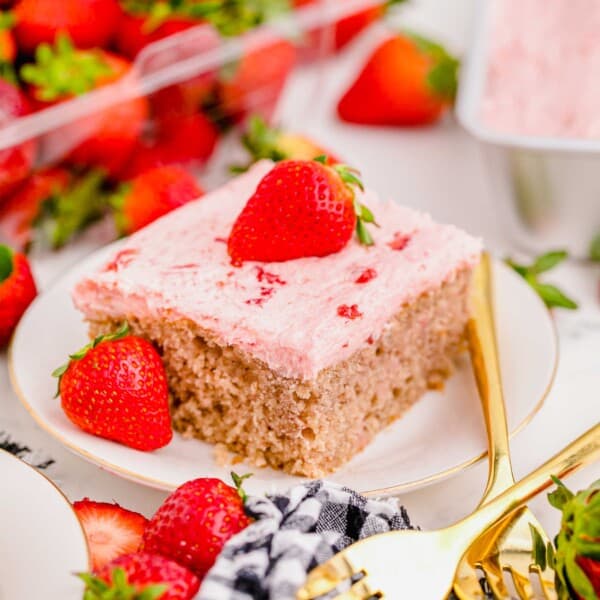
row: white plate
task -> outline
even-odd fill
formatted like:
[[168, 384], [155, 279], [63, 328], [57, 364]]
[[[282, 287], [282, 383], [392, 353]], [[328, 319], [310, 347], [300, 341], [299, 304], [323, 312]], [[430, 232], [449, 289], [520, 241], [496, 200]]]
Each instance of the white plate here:
[[[85, 274], [100, 266], [115, 249], [114, 244], [101, 250], [72, 269], [49, 290], [35, 300], [21, 321], [12, 342], [10, 358], [11, 377], [15, 390], [25, 407], [38, 423], [67, 447], [89, 460], [121, 476], [158, 488], [170, 490], [188, 480], [201, 476], [213, 476], [229, 480], [229, 469], [215, 464], [212, 446], [196, 440], [185, 440], [176, 434], [169, 446], [152, 453], [144, 453], [85, 433], [72, 424], [62, 412], [59, 400], [53, 398], [57, 382], [50, 375], [53, 369], [64, 362], [68, 354], [80, 348], [87, 340], [86, 327], [80, 315], [72, 306], [69, 293], [75, 283]], [[330, 478], [358, 490], [378, 493], [421, 486], [458, 472], [480, 459], [487, 448], [480, 407], [469, 363], [465, 357], [454, 376], [448, 381], [443, 392], [431, 392], [419, 401], [406, 416], [378, 435], [375, 441], [349, 463]], [[523, 280], [501, 263], [495, 263], [498, 335], [510, 431], [515, 432], [525, 426], [540, 407], [552, 383], [557, 361], [556, 335], [551, 317], [541, 301]], [[259, 493], [284, 489], [298, 482], [299, 478], [270, 470], [237, 463], [235, 471], [255, 473], [245, 484], [249, 492]]]
[[42, 598], [82, 598], [83, 584], [73, 573], [90, 571], [89, 553], [84, 533], [79, 521], [69, 502], [56, 486], [36, 469], [6, 451], [0, 450], [0, 594], [0, 600], [8, 600]]

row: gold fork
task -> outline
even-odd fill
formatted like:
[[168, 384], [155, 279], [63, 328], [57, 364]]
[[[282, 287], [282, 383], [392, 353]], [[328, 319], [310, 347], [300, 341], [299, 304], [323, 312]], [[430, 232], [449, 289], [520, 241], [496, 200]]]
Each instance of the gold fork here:
[[[524, 507], [498, 526], [476, 540], [460, 563], [454, 583], [454, 592], [460, 600], [472, 600], [485, 598], [475, 568], [481, 569], [495, 597], [500, 600], [511, 598], [503, 577], [505, 571], [511, 576], [516, 591], [521, 599], [534, 599], [535, 595], [530, 579], [531, 573], [535, 572], [545, 600], [555, 600], [554, 572], [548, 567], [542, 572], [532, 564], [533, 541], [530, 526], [535, 527], [546, 545], [550, 540], [537, 519], [528, 508]], [[492, 270], [490, 255], [485, 252], [473, 278], [472, 313], [468, 328], [471, 359], [483, 409], [488, 439], [489, 476], [487, 486], [480, 504], [484, 504], [515, 483], [510, 457], [509, 440], [494, 323]]]
[[600, 424], [598, 424], [525, 478], [458, 523], [444, 529], [433, 531], [395, 531], [369, 537], [353, 544], [310, 572], [304, 585], [297, 593], [298, 600], [313, 600], [334, 591], [344, 582], [351, 584], [348, 590], [336, 595], [335, 600], [368, 600], [374, 597], [395, 600], [413, 599], [434, 600], [444, 599], [451, 589], [458, 563], [473, 541], [491, 526], [508, 516], [535, 495], [551, 485], [551, 475], [564, 477], [582, 466], [600, 458]]

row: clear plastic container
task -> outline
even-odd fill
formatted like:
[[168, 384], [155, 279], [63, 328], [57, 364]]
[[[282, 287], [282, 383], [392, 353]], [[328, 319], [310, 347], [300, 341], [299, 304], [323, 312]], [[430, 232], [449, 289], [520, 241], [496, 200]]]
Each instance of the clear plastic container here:
[[487, 73], [494, 0], [482, 0], [477, 5], [471, 47], [462, 67], [461, 80], [457, 102], [457, 116], [464, 128], [480, 140], [493, 184], [492, 188], [513, 240], [528, 251], [539, 252], [554, 248], [565, 248], [575, 257], [584, 258], [588, 256], [591, 240], [600, 233], [600, 139], [580, 139], [507, 134], [489, 129], [481, 118], [481, 105]]

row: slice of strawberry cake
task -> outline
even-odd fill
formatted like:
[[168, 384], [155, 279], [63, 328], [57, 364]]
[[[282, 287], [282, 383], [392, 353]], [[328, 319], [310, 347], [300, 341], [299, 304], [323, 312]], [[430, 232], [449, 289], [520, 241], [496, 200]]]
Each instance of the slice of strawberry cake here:
[[150, 340], [160, 352], [168, 375], [173, 426], [181, 434], [211, 442], [258, 466], [267, 466], [315, 478], [333, 472], [366, 446], [377, 433], [402, 415], [427, 389], [439, 387], [451, 371], [454, 358], [464, 349], [470, 275], [480, 256], [480, 242], [452, 226], [435, 224], [430, 217], [391, 202], [381, 202], [372, 191], [364, 191], [355, 171], [342, 166], [330, 166], [316, 161], [261, 162], [223, 187], [172, 212], [130, 237], [101, 269], [78, 283], [72, 297], [89, 323], [92, 335], [113, 331], [126, 320], [134, 332]]

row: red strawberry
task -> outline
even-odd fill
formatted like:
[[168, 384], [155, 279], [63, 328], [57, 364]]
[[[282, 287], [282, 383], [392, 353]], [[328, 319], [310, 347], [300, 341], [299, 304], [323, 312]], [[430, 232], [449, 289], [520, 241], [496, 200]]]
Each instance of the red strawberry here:
[[0, 12], [0, 65], [3, 63], [12, 63], [16, 56], [16, 44], [11, 29], [14, 25], [14, 17], [12, 13], [8, 12], [4, 13]]
[[26, 257], [22, 254], [14, 252], [8, 247], [0, 244], [0, 348], [6, 345], [22, 315], [37, 294], [36, 286]]
[[198, 20], [183, 16], [172, 16], [157, 24], [152, 24], [152, 19], [145, 15], [125, 13], [121, 16], [117, 29], [115, 41], [116, 47], [120, 54], [133, 60], [141, 50], [149, 44], [173, 34], [186, 30], [199, 24]]
[[203, 478], [190, 481], [177, 488], [164, 502], [150, 521], [144, 533], [142, 547], [143, 551], [165, 556], [190, 569], [201, 579], [212, 566], [225, 543], [234, 535], [248, 526], [251, 521], [244, 511], [243, 501], [245, 497], [240, 489], [242, 478], [232, 474], [238, 490], [217, 479]]
[[[130, 73], [131, 64], [123, 58], [99, 49], [89, 50], [76, 50], [67, 37], [59, 37], [55, 46], [41, 45], [36, 52], [37, 64], [26, 64], [21, 71], [22, 78], [31, 85], [31, 94], [41, 108], [55, 104], [117, 81]], [[147, 98], [139, 97], [116, 104], [73, 124], [59, 129], [55, 134], [57, 143], [64, 147], [70, 143], [75, 146], [66, 159], [73, 164], [103, 168], [109, 175], [114, 176], [124, 166], [140, 134], [148, 113]]]
[[254, 112], [259, 113], [268, 119], [273, 111], [289, 75], [296, 63], [296, 48], [286, 40], [277, 40], [256, 49], [251, 49], [244, 53], [238, 63], [229, 67], [226, 73], [222, 74], [217, 91], [219, 102], [219, 109], [233, 120], [238, 121], [248, 114]]
[[436, 121], [453, 101], [456, 92], [458, 61], [447, 53], [441, 46], [417, 35], [396, 35], [387, 40], [374, 51], [356, 80], [337, 105], [340, 119], [355, 123], [378, 125], [406, 125], [411, 126], [428, 124]]
[[600, 559], [595, 559], [590, 557], [580, 556], [577, 559], [577, 563], [581, 569], [582, 569], [590, 583], [597, 597], [600, 598]]
[[271, 262], [282, 261], [311, 256], [324, 256], [340, 251], [350, 240], [355, 229], [361, 242], [368, 245], [374, 243], [364, 223], [374, 223], [373, 214], [356, 200], [354, 186], [363, 187], [352, 170], [342, 164], [331, 167], [316, 161], [285, 160], [277, 164], [262, 180], [233, 225], [228, 241], [228, 251], [233, 263], [238, 264], [248, 260]]
[[124, 234], [129, 234], [134, 232], [174, 209], [200, 197], [204, 192], [189, 173], [180, 167], [172, 166], [165, 166], [151, 169], [141, 173], [128, 183], [123, 184], [113, 199], [113, 205], [117, 211], [116, 218], [118, 229]]
[[137, 551], [142, 538], [144, 529], [148, 521], [143, 515], [123, 508], [117, 504], [97, 502], [85, 498], [73, 503], [73, 507], [82, 525], [87, 539], [92, 561], [92, 570], [96, 572], [118, 557]]
[[60, 248], [76, 234], [105, 214], [107, 206], [106, 195], [101, 189], [104, 181], [103, 174], [96, 170], [76, 177], [63, 168], [51, 168], [36, 172], [0, 206], [0, 241], [4, 240], [20, 250], [27, 250], [36, 238], [48, 243], [52, 248]]
[[340, 162], [338, 159], [313, 140], [304, 135], [285, 131], [268, 125], [260, 116], [254, 116], [249, 121], [246, 133], [242, 136], [242, 142], [251, 155], [253, 160], [268, 159], [279, 161], [287, 159], [310, 160], [320, 156], [327, 155], [327, 164], [332, 165]]
[[132, 553], [118, 558], [99, 571], [96, 576], [88, 574], [79, 574], [86, 584], [85, 600], [190, 600], [194, 598], [199, 588], [199, 580], [194, 574], [176, 563], [161, 556], [144, 553]]
[[[15, 189], [20, 182], [29, 174], [35, 157], [36, 149], [36, 141], [30, 140], [15, 146], [0, 150], [0, 203], [2, 198]], [[12, 84], [0, 78], [0, 128], [29, 113], [31, 107], [25, 96]]]
[[158, 353], [148, 341], [130, 334], [126, 324], [114, 334], [98, 337], [70, 357], [69, 362], [53, 372], [53, 376], [59, 377], [59, 391], [63, 410], [71, 421], [86, 432], [115, 441], [139, 450], [149, 451], [163, 447], [171, 441], [172, 435], [168, 405], [168, 393], [165, 371]]
[[115, 30], [120, 14], [119, 3], [115, 0], [19, 0], [14, 8], [16, 23], [14, 31], [20, 49], [27, 54], [33, 54], [40, 43], [53, 43], [59, 33], [66, 33], [78, 48], [89, 48], [107, 45]]
[[157, 125], [157, 131], [155, 136], [147, 140], [140, 140], [132, 153], [131, 159], [120, 176], [121, 179], [130, 179], [150, 169], [161, 166], [177, 165], [192, 169], [203, 166], [214, 152], [219, 138], [219, 132], [213, 123], [201, 113], [188, 115], [172, 116], [161, 120]]

